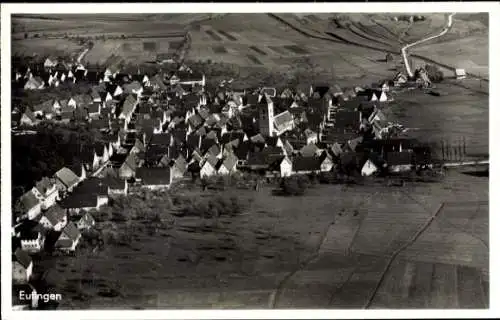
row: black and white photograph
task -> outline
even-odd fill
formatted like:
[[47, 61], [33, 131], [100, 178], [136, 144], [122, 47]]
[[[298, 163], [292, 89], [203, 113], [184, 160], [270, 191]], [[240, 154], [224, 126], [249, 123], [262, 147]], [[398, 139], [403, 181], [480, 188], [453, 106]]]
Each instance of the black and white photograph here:
[[12, 7], [6, 11], [11, 40], [2, 37], [2, 50], [10, 53], [2, 58], [2, 241], [11, 265], [2, 263], [2, 273], [12, 277], [11, 307], [14, 316], [18, 310], [201, 310], [300, 309], [355, 310], [392, 309], [489, 309], [495, 305], [490, 296], [489, 121], [489, 23], [493, 19], [487, 9], [475, 11], [457, 9], [429, 11], [432, 7], [422, 5], [422, 12], [365, 11], [362, 4], [353, 5], [350, 12], [314, 10], [313, 4], [302, 5], [302, 11], [285, 12], [275, 5], [274, 10], [241, 12], [223, 11], [224, 3], [212, 12], [172, 12], [166, 4], [150, 12], [141, 12], [140, 4], [125, 13], [93, 3], [94, 11], [58, 9], [53, 3], [39, 14]]

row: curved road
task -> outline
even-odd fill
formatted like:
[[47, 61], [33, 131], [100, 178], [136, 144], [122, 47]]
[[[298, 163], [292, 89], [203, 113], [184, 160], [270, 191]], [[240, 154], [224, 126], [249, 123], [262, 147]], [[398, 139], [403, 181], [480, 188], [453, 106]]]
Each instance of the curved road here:
[[407, 54], [406, 50], [409, 48], [414, 46], [431, 40], [442, 36], [446, 34], [450, 30], [453, 23], [452, 17], [457, 13], [451, 13], [448, 17], [447, 25], [439, 34], [425, 38], [405, 46], [401, 49], [401, 53], [403, 57], [408, 75], [413, 78], [413, 73], [410, 68]]
[[[361, 43], [354, 42], [348, 39], [335, 34], [330, 32], [325, 32], [327, 36], [318, 35], [291, 22], [286, 20], [278, 15], [273, 13], [268, 13], [269, 16], [278, 21], [284, 24], [298, 32], [308, 37], [338, 43], [343, 43], [360, 47], [383, 52], [386, 53], [390, 53], [398, 55], [402, 52], [393, 50], [383, 49], [377, 48], [377, 47]], [[419, 55], [415, 54], [412, 56], [423, 61], [434, 64], [448, 70], [454, 71], [455, 67], [441, 63], [426, 57]], [[484, 81], [489, 82], [489, 78], [480, 77], [479, 75], [468, 73], [468, 74]]]

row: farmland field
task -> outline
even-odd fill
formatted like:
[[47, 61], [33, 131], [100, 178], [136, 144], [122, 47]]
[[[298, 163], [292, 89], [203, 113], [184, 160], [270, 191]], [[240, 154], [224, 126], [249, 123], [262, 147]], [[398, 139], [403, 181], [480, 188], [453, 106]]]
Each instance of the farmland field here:
[[267, 55], [267, 53], [258, 48], [259, 47], [253, 46], [248, 47], [253, 50], [255, 52], [261, 55]]
[[228, 52], [224, 46], [214, 46], [213, 49], [214, 53], [221, 54], [227, 53]]
[[[408, 183], [401, 187], [392, 187], [369, 180], [359, 185], [313, 185], [302, 197], [281, 197], [272, 195], [273, 186], [264, 186], [258, 191], [238, 190], [238, 196], [250, 202], [241, 215], [214, 219], [195, 217], [175, 217], [168, 212], [161, 213], [170, 224], [159, 228], [154, 235], [141, 231], [152, 222], [130, 220], [118, 226], [130, 231], [133, 240], [129, 245], [107, 244], [103, 250], [73, 257], [57, 259], [54, 275], [69, 298], [62, 301], [61, 309], [86, 308], [107, 309], [130, 308], [441, 308], [489, 308], [489, 179], [450, 169], [440, 183]], [[316, 34], [331, 30], [356, 42], [367, 43], [380, 50], [340, 42], [313, 38], [265, 14], [182, 14], [110, 19], [102, 17], [90, 26], [86, 18], [45, 20], [22, 17], [15, 19], [17, 40], [13, 41], [12, 51], [28, 55], [63, 52], [75, 55], [83, 49], [70, 39], [23, 38], [25, 33], [60, 33], [62, 29], [73, 35], [111, 35], [118, 38], [92, 39], [94, 45], [84, 57], [84, 62], [107, 64], [113, 54], [127, 62], [149, 61], [155, 58], [155, 52], [170, 52], [182, 45], [183, 32], [188, 31], [191, 41], [187, 59], [226, 63], [237, 73], [244, 86], [249, 86], [247, 73], [260, 81], [272, 72], [308, 84], [319, 82], [337, 83], [342, 87], [369, 85], [391, 77], [402, 68], [397, 54], [393, 62], [385, 63], [385, 48], [421, 38], [443, 27], [444, 14], [428, 14], [432, 19], [412, 24], [393, 20], [391, 14], [353, 14], [350, 19], [355, 23], [352, 29], [333, 27], [330, 14], [306, 14], [291, 16], [291, 20]], [[441, 96], [431, 96], [420, 90], [391, 90], [394, 101], [380, 106], [389, 121], [400, 123], [409, 129], [406, 135], [427, 142], [447, 141], [453, 144], [465, 137], [468, 158], [484, 157], [489, 151], [489, 118], [488, 83], [472, 79], [456, 80], [447, 78], [433, 88]], [[479, 34], [487, 23], [484, 17], [458, 14], [455, 31], [442, 41], [415, 48], [412, 52], [484, 75], [488, 73], [487, 37]], [[214, 191], [193, 189], [186, 191], [200, 198], [216, 196]], [[120, 288], [117, 297], [106, 297], [108, 287]], [[448, 67], [444, 76], [454, 76]], [[414, 59], [416, 65], [424, 65], [423, 61]]]
[[[95, 283], [120, 283], [124, 294], [114, 300], [113, 307], [170, 308], [290, 308], [364, 308], [413, 308], [417, 307], [440, 308], [483, 308], [488, 306], [488, 270], [487, 247], [476, 238], [480, 236], [487, 245], [488, 199], [488, 180], [451, 171], [442, 184], [410, 184], [403, 188], [390, 188], [375, 185], [351, 186], [334, 185], [312, 187], [304, 197], [286, 198], [271, 196], [269, 187], [258, 192], [242, 191], [242, 196], [253, 198], [251, 206], [245, 214], [234, 218], [220, 218], [216, 230], [204, 232], [194, 230], [213, 225], [212, 221], [195, 218], [177, 218], [173, 228], [154, 236], [143, 236], [130, 247], [118, 247], [86, 258], [86, 263], [107, 276], [94, 278]], [[110, 308], [110, 298], [90, 297], [89, 302], [65, 301], [62, 309], [74, 307]], [[407, 243], [444, 202], [444, 209], [415, 242], [409, 245], [390, 263], [389, 256]], [[62, 268], [60, 276], [68, 283], [78, 282], [78, 271], [79, 259], [69, 259], [67, 268]], [[83, 283], [83, 290], [90, 293], [94, 290], [91, 283]], [[468, 198], [465, 205], [455, 199]], [[462, 209], [473, 206], [474, 210]]]

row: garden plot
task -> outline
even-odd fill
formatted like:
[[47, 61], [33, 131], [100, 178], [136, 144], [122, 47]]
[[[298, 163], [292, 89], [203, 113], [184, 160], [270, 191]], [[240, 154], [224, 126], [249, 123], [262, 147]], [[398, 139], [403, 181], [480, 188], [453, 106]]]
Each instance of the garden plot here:
[[227, 38], [228, 40], [233, 41], [238, 41], [238, 39], [236, 37], [229, 33], [223, 30], [217, 30], [219, 34], [220, 34]]
[[258, 47], [253, 45], [248, 47], [250, 48], [250, 49], [258, 54], [263, 56], [267, 55], [267, 53]]
[[220, 45], [218, 46], [213, 46], [212, 49], [215, 54], [227, 54], [228, 52], [228, 51], [224, 46], [220, 46]]
[[85, 61], [92, 64], [96, 63], [101, 64], [105, 62], [112, 54], [118, 55], [122, 55], [119, 51], [123, 43], [123, 40], [106, 40], [104, 41], [95, 41], [92, 49], [88, 51], [84, 58]]
[[147, 41], [143, 42], [143, 49], [147, 51], [156, 51], [157, 49], [157, 43], [155, 42], [148, 41], [146, 42]]
[[210, 38], [214, 41], [222, 41], [222, 38], [212, 30], [205, 30], [205, 31]]

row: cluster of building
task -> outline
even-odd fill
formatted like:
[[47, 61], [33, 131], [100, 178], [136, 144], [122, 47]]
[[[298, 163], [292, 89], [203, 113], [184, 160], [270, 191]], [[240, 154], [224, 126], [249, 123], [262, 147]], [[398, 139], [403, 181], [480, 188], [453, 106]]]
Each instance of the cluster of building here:
[[[383, 114], [384, 105], [391, 101], [390, 87], [398, 84], [398, 79], [377, 84], [370, 88], [342, 88], [337, 85], [310, 85], [278, 91], [274, 88], [259, 88], [236, 90], [226, 85], [212, 91], [206, 89], [205, 76], [184, 66], [169, 74], [126, 74], [110, 67], [100, 71], [90, 71], [81, 66], [72, 71], [61, 72], [56, 66], [44, 68], [50, 73], [48, 84], [58, 81], [82, 81], [92, 84], [90, 92], [62, 100], [48, 100], [20, 112], [13, 112], [13, 126], [20, 128], [30, 127], [44, 121], [69, 123], [73, 122], [101, 131], [103, 139], [79, 153], [79, 165], [68, 164], [49, 177], [44, 177], [18, 200], [13, 236], [16, 240], [14, 271], [18, 282], [29, 282], [32, 270], [32, 261], [28, 254], [45, 250], [74, 251], [77, 247], [83, 230], [90, 228], [96, 223], [90, 213], [107, 204], [115, 195], [126, 195], [140, 188], [159, 190], [169, 188], [175, 181], [194, 176], [202, 178], [218, 175], [227, 175], [240, 171], [250, 171], [269, 176], [284, 177], [299, 174], [329, 172], [340, 167], [351, 168], [365, 175], [371, 175], [378, 171], [400, 172], [409, 170], [426, 162], [426, 152], [416, 152], [418, 143], [412, 140], [391, 139], [391, 125]], [[22, 73], [17, 71], [14, 80], [24, 82], [25, 89], [33, 89], [33, 73], [29, 69]], [[47, 233], [57, 234], [49, 244]]]

